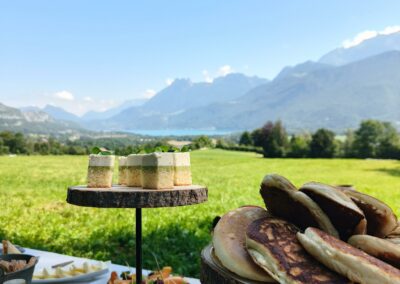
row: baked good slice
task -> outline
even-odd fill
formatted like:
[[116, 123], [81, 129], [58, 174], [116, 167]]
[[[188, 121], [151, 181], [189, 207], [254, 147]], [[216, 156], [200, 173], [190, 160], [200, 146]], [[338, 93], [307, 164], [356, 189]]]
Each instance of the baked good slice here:
[[14, 246], [11, 242], [7, 240], [3, 240], [2, 242], [3, 248], [3, 253], [4, 255], [11, 254], [21, 254], [21, 253], [18, 248]]
[[148, 189], [172, 189], [174, 186], [174, 176], [173, 157], [173, 153], [160, 153], [156, 152], [151, 154], [143, 155], [142, 162], [142, 187]]

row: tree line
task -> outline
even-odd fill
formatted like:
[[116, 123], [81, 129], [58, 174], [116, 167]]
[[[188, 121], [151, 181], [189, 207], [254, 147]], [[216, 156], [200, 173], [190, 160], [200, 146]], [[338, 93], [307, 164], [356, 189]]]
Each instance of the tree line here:
[[[112, 150], [115, 154], [124, 156], [134, 153], [138, 153], [147, 149], [169, 145], [165, 139], [155, 138], [146, 138], [146, 139], [134, 137], [116, 138], [91, 138], [85, 137], [75, 140], [65, 140], [61, 141], [53, 137], [39, 137], [26, 135], [9, 131], [2, 131], [0, 134], [0, 155], [7, 155], [11, 154], [24, 155], [87, 155], [91, 153], [91, 149], [96, 146], [100, 146]], [[194, 150], [206, 147], [213, 147], [212, 140], [206, 136], [200, 136], [192, 139], [191, 143], [189, 146], [190, 150]]]
[[319, 129], [313, 133], [308, 133], [292, 135], [288, 134], [281, 121], [273, 122], [269, 121], [262, 127], [250, 132], [246, 131], [241, 134], [238, 145], [232, 145], [240, 149], [253, 149], [263, 153], [264, 157], [279, 158], [285, 157], [292, 158], [332, 158], [336, 157], [351, 158], [371, 158], [394, 159], [400, 159], [400, 137], [398, 131], [391, 123], [374, 120], [364, 120], [360, 124], [357, 130], [348, 130], [342, 139], [338, 138], [333, 131], [323, 128]]

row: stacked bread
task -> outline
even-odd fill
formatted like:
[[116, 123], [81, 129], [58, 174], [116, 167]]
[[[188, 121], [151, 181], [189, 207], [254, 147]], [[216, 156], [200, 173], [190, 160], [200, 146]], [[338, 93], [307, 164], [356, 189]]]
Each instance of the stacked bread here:
[[215, 227], [213, 235], [213, 243], [215, 254], [225, 268], [247, 279], [264, 282], [293, 283], [400, 283], [400, 230], [397, 218], [389, 206], [370, 196], [351, 189], [342, 188], [314, 182], [304, 184], [299, 190], [283, 176], [272, 174], [265, 177], [262, 182], [260, 192], [268, 210], [253, 206], [239, 208], [224, 215]]

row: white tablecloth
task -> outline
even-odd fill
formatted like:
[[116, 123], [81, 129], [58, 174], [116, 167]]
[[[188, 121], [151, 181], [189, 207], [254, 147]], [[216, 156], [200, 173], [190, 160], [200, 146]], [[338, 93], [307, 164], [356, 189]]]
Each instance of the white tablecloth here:
[[[74, 257], [60, 254], [49, 252], [37, 250], [25, 248], [25, 252], [23, 253], [30, 254], [35, 256], [39, 256], [39, 261], [35, 269], [41, 269], [44, 267], [50, 267], [53, 265], [61, 263], [72, 260], [77, 264], [81, 263], [85, 261], [94, 261], [86, 259]], [[110, 272], [101, 277], [88, 282], [75, 282], [82, 284], [106, 284], [110, 276], [111, 271], [117, 271], [118, 275], [122, 272], [130, 270], [127, 266], [113, 264], [109, 268]], [[200, 284], [200, 281], [197, 279], [189, 278], [185, 278], [192, 284]], [[147, 269], [142, 272], [146, 275], [150, 272]], [[134, 269], [131, 268], [131, 271], [134, 272]]]

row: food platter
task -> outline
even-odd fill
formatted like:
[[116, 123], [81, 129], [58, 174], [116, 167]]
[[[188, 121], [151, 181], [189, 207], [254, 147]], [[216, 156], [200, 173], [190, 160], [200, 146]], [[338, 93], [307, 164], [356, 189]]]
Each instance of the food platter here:
[[201, 282], [209, 284], [262, 284], [263, 282], [254, 281], [241, 277], [238, 275], [231, 272], [224, 267], [223, 266], [215, 255], [213, 246], [210, 244], [202, 250], [201, 257]]
[[[201, 283], [244, 284], [260, 283], [255, 281], [277, 281], [281, 283], [363, 283], [367, 284], [384, 283], [400, 283], [400, 248], [395, 240], [400, 239], [398, 218], [390, 207], [381, 200], [352, 189], [315, 182], [308, 182], [298, 188], [285, 178], [275, 174], [268, 174], [263, 179], [259, 191], [267, 209], [252, 205], [243, 206], [228, 212], [214, 220], [213, 225], [212, 243], [203, 249], [201, 256]], [[269, 279], [254, 268], [261, 269], [263, 273], [268, 272]]]
[[70, 187], [68, 188], [67, 201], [68, 203], [80, 206], [84, 206], [104, 208], [146, 208], [167, 207], [171, 207], [191, 205], [201, 203], [207, 201], [208, 191], [206, 187], [197, 185], [183, 186], [175, 186], [171, 189], [153, 190], [155, 189], [146, 189], [135, 187], [129, 187], [117, 185], [114, 185], [110, 188], [88, 188], [83, 185]]
[[98, 277], [105, 274], [109, 272], [109, 271], [108, 267], [104, 269], [84, 274], [70, 277], [58, 278], [44, 279], [40, 279], [32, 280], [32, 284], [41, 284], [60, 283], [68, 283], [77, 282], [88, 281]]

